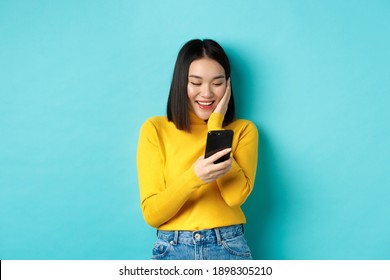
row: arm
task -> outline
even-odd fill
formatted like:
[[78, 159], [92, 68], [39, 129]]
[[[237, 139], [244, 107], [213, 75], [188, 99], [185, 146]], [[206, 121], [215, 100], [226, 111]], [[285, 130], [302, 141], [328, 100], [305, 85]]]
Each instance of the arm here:
[[163, 144], [159, 140], [157, 129], [151, 121], [147, 121], [141, 128], [137, 154], [138, 179], [139, 181], [142, 211], [146, 222], [150, 225], [157, 228], [172, 218], [180, 209], [191, 196], [191, 194], [204, 184], [195, 174], [192, 167], [187, 170], [170, 185], [166, 186], [164, 174], [164, 157]]
[[239, 206], [243, 204], [253, 189], [257, 166], [258, 146], [258, 131], [254, 124], [250, 123], [239, 132], [237, 143], [233, 151], [233, 162], [230, 171], [223, 176], [217, 179], [217, 182], [221, 195], [227, 204], [232, 207]]
[[[222, 197], [229, 206], [233, 207], [242, 205], [253, 189], [257, 165], [258, 141], [258, 131], [254, 124], [248, 123], [244, 128], [239, 131], [234, 131], [238, 136], [237, 144], [232, 152], [233, 156], [230, 171], [220, 177], [216, 180]], [[226, 89], [225, 94], [217, 106], [214, 112], [211, 116], [208, 123], [208, 129], [213, 130], [222, 129], [222, 123], [227, 109], [231, 94], [230, 78], [229, 78]]]
[[[252, 122], [248, 122], [240, 128], [235, 130], [235, 134], [232, 153], [232, 158], [222, 163], [217, 164], [213, 164], [214, 160], [226, 153], [225, 150], [215, 154], [215, 158], [204, 159], [200, 161], [204, 164], [204, 169], [208, 171], [209, 177], [203, 177], [195, 170], [197, 175], [206, 183], [209, 183], [216, 180], [218, 186], [222, 197], [229, 206], [233, 207], [242, 205], [245, 201], [253, 189], [257, 166], [258, 146], [258, 132], [256, 127]], [[213, 113], [210, 117], [208, 124], [208, 129], [213, 130], [222, 129], [222, 123], [224, 115], [217, 113]], [[195, 167], [198, 166], [196, 162]]]

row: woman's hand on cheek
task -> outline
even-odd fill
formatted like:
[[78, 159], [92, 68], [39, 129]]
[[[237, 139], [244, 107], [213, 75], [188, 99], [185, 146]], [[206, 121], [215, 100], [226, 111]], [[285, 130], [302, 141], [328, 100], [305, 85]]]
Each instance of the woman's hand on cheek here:
[[227, 84], [226, 89], [224, 95], [220, 101], [219, 102], [214, 111], [216, 113], [220, 113], [224, 115], [225, 115], [227, 111], [228, 105], [230, 98], [231, 94], [230, 77], [227, 81]]

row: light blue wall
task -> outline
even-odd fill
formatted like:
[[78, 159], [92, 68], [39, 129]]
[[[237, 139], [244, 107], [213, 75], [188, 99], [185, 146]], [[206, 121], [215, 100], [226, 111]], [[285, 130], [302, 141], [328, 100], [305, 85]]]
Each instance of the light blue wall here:
[[356, 1], [226, 1], [133, 1], [125, 0], [103, 1], [90, 0], [54, 1], [0, 0], [0, 259], [148, 259], [155, 236], [154, 230], [145, 224], [140, 211], [135, 158], [139, 127], [147, 117], [165, 114], [165, 106], [176, 54], [183, 43], [192, 38], [214, 38], [223, 45], [231, 58], [238, 116], [255, 122], [261, 133], [258, 174], [255, 190], [245, 205], [248, 221], [246, 231], [256, 259], [390, 259], [390, 128], [390, 35], [390, 2], [384, 0]]

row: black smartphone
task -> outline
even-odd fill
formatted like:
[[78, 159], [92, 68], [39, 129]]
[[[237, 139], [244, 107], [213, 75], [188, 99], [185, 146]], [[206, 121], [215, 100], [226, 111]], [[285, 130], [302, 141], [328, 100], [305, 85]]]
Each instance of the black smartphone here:
[[[207, 158], [216, 153], [227, 148], [231, 148], [232, 146], [233, 137], [234, 133], [233, 130], [213, 130], [208, 132], [206, 146], [205, 154], [205, 158]], [[218, 163], [228, 160], [230, 157], [230, 153], [223, 156], [214, 162], [215, 164]]]

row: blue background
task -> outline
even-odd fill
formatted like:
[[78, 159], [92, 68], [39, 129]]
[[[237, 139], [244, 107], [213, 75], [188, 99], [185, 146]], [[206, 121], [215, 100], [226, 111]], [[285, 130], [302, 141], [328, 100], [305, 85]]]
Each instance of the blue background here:
[[48, 1], [0, 0], [0, 259], [149, 259], [156, 232], [143, 221], [140, 209], [135, 159], [139, 128], [149, 116], [165, 114], [165, 107], [176, 55], [183, 43], [192, 38], [212, 38], [220, 42], [230, 56], [233, 69], [232, 78], [239, 117], [252, 120], [259, 128], [261, 138], [256, 186], [245, 206], [248, 222], [246, 231], [255, 259], [390, 259], [390, 109], [390, 20], [390, 2], [385, 0], [355, 1], [288, 1], [133, 1], [125, 0], [103, 1], [90, 0]]

